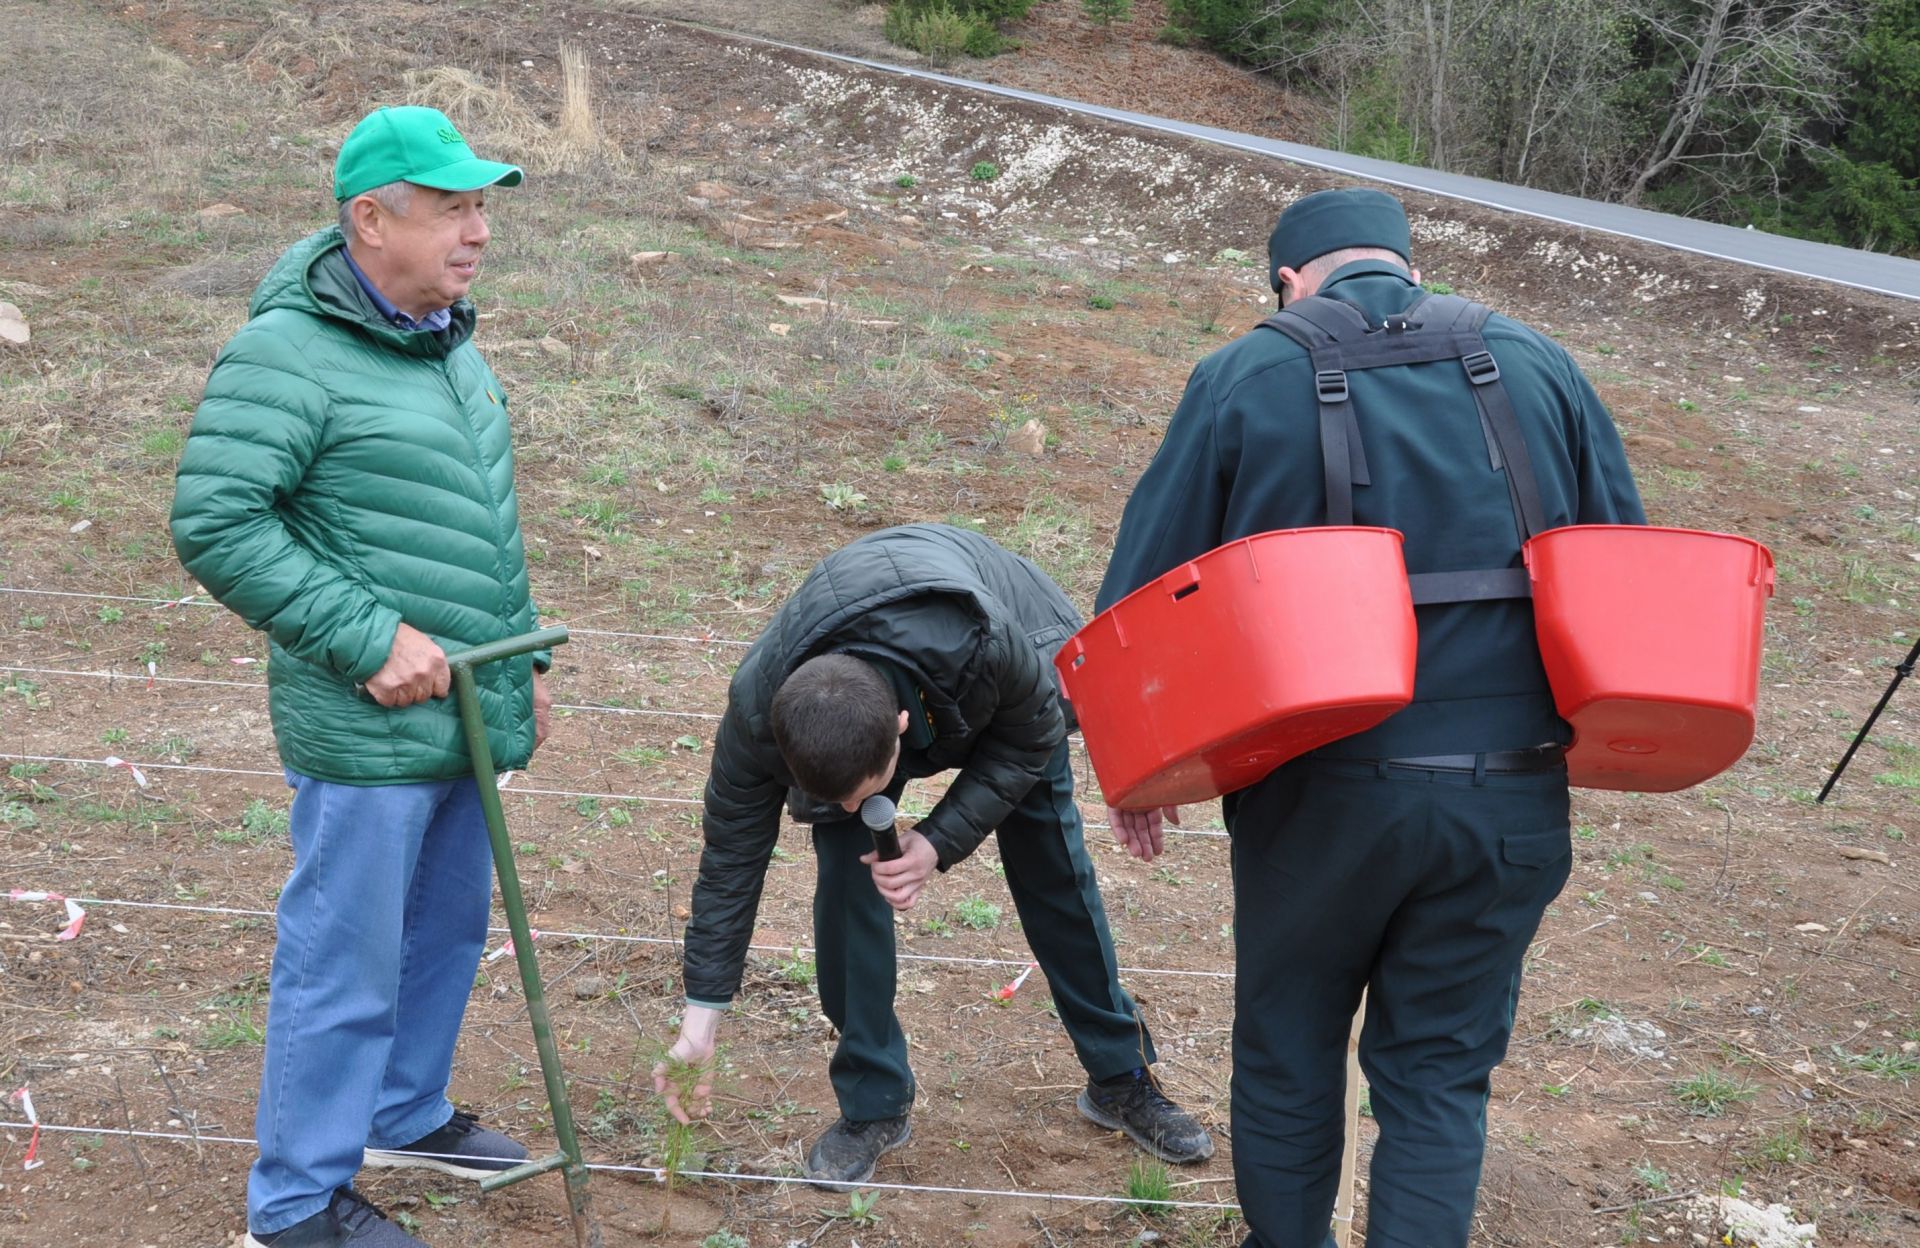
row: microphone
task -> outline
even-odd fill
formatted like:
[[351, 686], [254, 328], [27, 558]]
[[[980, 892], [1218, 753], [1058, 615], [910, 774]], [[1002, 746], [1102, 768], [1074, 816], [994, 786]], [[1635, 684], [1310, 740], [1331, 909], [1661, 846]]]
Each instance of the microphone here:
[[886, 861], [898, 859], [903, 854], [895, 826], [896, 804], [883, 794], [876, 794], [864, 800], [859, 809], [860, 819], [870, 832], [879, 860]]

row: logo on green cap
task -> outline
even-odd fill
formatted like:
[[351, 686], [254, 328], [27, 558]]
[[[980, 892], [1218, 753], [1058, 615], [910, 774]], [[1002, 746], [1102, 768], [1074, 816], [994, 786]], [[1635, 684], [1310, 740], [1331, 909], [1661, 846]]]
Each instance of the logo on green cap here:
[[439, 128], [436, 132], [439, 139], [445, 144], [458, 144], [464, 141], [459, 132], [450, 126]]

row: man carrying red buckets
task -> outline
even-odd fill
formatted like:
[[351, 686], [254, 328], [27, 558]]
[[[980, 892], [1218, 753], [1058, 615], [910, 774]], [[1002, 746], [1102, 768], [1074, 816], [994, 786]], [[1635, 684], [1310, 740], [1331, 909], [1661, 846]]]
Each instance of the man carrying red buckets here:
[[[1311, 194], [1284, 211], [1270, 239], [1270, 273], [1283, 313], [1199, 363], [1159, 451], [1128, 502], [1097, 606], [1120, 620], [1116, 655], [1142, 636], [1124, 629], [1129, 603], [1204, 597], [1237, 580], [1241, 610], [1216, 613], [1220, 635], [1193, 636], [1187, 675], [1104, 722], [1071, 686], [1098, 769], [1102, 738], [1164, 737], [1170, 765], [1185, 728], [1173, 700], [1217, 708], [1237, 700], [1270, 651], [1313, 652], [1316, 677], [1372, 644], [1407, 649], [1409, 683], [1398, 699], [1373, 694], [1367, 727], [1330, 719], [1319, 695], [1301, 695], [1296, 723], [1321, 726], [1317, 736], [1234, 735], [1234, 725], [1208, 725], [1188, 742], [1216, 783], [1232, 838], [1237, 960], [1232, 1116], [1236, 1179], [1251, 1246], [1308, 1248], [1329, 1244], [1343, 1140], [1344, 1067], [1349, 1024], [1366, 991], [1360, 1053], [1380, 1134], [1372, 1162], [1367, 1242], [1371, 1248], [1465, 1248], [1480, 1173], [1490, 1075], [1508, 1047], [1523, 953], [1570, 870], [1567, 721], [1558, 713], [1537, 640], [1521, 546], [1534, 535], [1567, 525], [1644, 524], [1642, 506], [1610, 415], [1565, 350], [1543, 335], [1465, 300], [1421, 291], [1403, 207], [1389, 194], [1358, 188]], [[1273, 574], [1275, 544], [1364, 539], [1375, 550], [1381, 529], [1403, 536], [1404, 568], [1336, 557], [1311, 581]], [[1178, 795], [1143, 780], [1121, 792], [1103, 770], [1118, 839], [1144, 859], [1160, 850], [1160, 804]], [[1390, 627], [1402, 611], [1416, 629]]]

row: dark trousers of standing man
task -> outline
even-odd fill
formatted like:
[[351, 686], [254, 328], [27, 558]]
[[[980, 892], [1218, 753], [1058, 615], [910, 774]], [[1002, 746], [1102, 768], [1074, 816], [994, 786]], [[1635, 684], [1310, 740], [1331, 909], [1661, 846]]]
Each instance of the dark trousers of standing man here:
[[[1089, 1076], [1102, 1080], [1152, 1063], [1152, 1040], [1119, 982], [1112, 941], [1076, 810], [1067, 746], [1061, 745], [1044, 774], [997, 829], [1000, 858], [1028, 943], [1047, 980], [1060, 1018]], [[909, 1112], [915, 1092], [905, 1038], [893, 1007], [896, 985], [894, 912], [873, 885], [870, 867], [857, 859], [872, 849], [871, 835], [858, 819], [844, 819], [814, 825], [817, 874], [814, 909], [817, 979], [823, 1009], [841, 1036], [828, 1070], [842, 1114], [853, 1122], [893, 1117]], [[887, 796], [897, 801], [906, 781], [897, 777]]]
[[1459, 772], [1306, 757], [1228, 801], [1236, 910], [1236, 1010], [1231, 1108], [1236, 1182], [1252, 1248], [1328, 1248], [1343, 1142], [1346, 1045], [1363, 987], [1368, 996], [1359, 1053], [1379, 1134], [1370, 1169], [1366, 1248], [1466, 1248], [1483, 1158], [1490, 1073], [1506, 1053], [1525, 950], [1571, 869], [1565, 768], [1514, 774]]

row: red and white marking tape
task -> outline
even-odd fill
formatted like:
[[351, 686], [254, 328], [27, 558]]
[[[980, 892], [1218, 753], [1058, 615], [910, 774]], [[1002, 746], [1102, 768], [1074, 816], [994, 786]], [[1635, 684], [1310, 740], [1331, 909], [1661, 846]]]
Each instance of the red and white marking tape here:
[[62, 903], [69, 921], [55, 938], [60, 941], [71, 941], [78, 936], [84, 925], [87, 912], [75, 901], [64, 895], [50, 892], [13, 889], [6, 894], [11, 900], [25, 902], [45, 902], [49, 901]]
[[105, 766], [123, 768], [129, 772], [139, 787], [144, 790], [148, 787], [148, 780], [140, 768], [131, 762], [115, 756], [109, 756], [102, 760]]
[[[491, 962], [513, 954], [515, 950], [514, 941], [510, 935], [500, 947], [487, 954], [485, 960]], [[530, 929], [530, 939], [537, 942], [542, 933], [536, 929]]]
[[1037, 963], [1030, 963], [1015, 979], [1004, 985], [995, 992], [994, 999], [1001, 1002], [1010, 1001], [1018, 990], [1022, 987], [1032, 973], [1037, 967]]
[[41, 1126], [33, 1105], [28, 1087], [23, 1085], [8, 1095], [9, 1104], [18, 1104], [32, 1128], [32, 1132], [23, 1163], [23, 1170], [29, 1172], [44, 1164], [36, 1158], [37, 1150], [41, 1136]]

